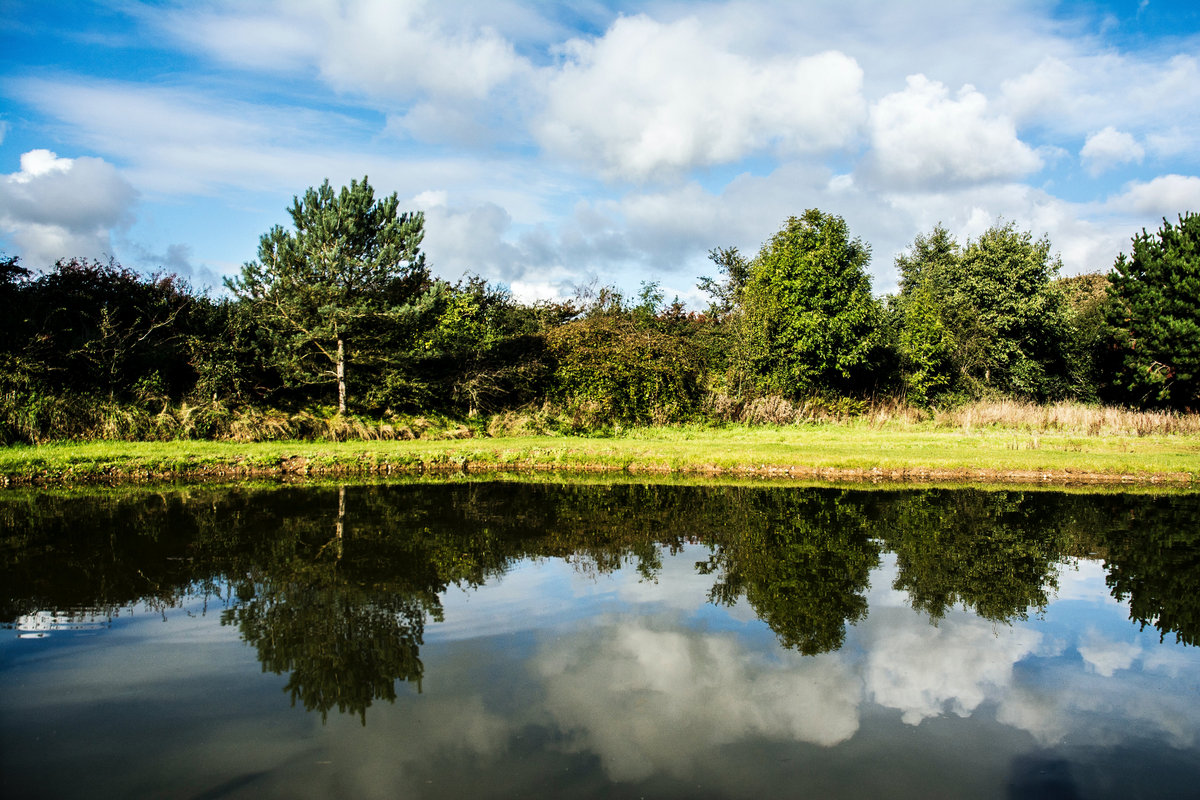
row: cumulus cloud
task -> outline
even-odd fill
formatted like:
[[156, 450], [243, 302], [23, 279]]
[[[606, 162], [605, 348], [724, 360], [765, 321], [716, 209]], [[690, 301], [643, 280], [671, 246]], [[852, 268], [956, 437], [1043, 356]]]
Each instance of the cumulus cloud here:
[[1009, 118], [989, 111], [987, 99], [971, 85], [965, 85], [952, 98], [947, 86], [918, 74], [907, 77], [906, 88], [883, 97], [872, 107], [870, 123], [872, 150], [867, 170], [886, 185], [901, 188], [914, 188], [974, 183], [1019, 177], [1041, 169], [1042, 158], [1018, 138], [1014, 124]]
[[38, 149], [23, 154], [20, 159], [20, 170], [5, 177], [0, 183], [0, 227], [9, 235], [26, 264], [35, 267], [44, 267], [63, 257], [99, 258], [113, 253], [112, 231], [126, 229], [133, 220], [132, 209], [138, 194], [112, 164], [97, 158], [60, 158], [50, 150]]
[[1116, 130], [1113, 126], [1108, 126], [1100, 131], [1089, 136], [1080, 152], [1081, 161], [1091, 175], [1097, 176], [1114, 167], [1133, 162], [1140, 164], [1145, 154], [1145, 150], [1130, 133]]
[[1093, 628], [1082, 636], [1077, 648], [1084, 661], [1095, 673], [1104, 677], [1112, 677], [1116, 671], [1129, 669], [1143, 652], [1140, 645], [1135, 642], [1119, 642], [1108, 639]]
[[1134, 181], [1127, 184], [1121, 193], [1110, 198], [1106, 204], [1111, 208], [1122, 211], [1131, 211], [1142, 215], [1165, 216], [1171, 219], [1184, 211], [1200, 211], [1200, 177], [1171, 174], [1157, 177], [1147, 182]]
[[733, 50], [716, 31], [693, 17], [665, 23], [640, 15], [620, 18], [598, 40], [573, 39], [563, 46], [564, 63], [548, 82], [546, 111], [536, 126], [536, 134], [545, 147], [562, 156], [597, 164], [610, 176], [639, 179], [690, 167], [727, 163], [771, 147], [787, 152], [815, 152], [843, 147], [853, 139], [863, 118], [862, 71], [852, 57], [832, 51], [803, 56], [753, 57]]
[[[1116, 132], [1125, 131], [1141, 140], [1151, 151], [1160, 154], [1183, 154], [1195, 150], [1200, 141], [1197, 126], [1200, 121], [1200, 60], [1192, 55], [1179, 54], [1163, 59], [1157, 50], [1150, 55], [1112, 50], [1094, 51], [1076, 47], [1074, 52], [1046, 58], [1033, 69], [1003, 81], [999, 104], [1019, 125], [1033, 125], [1054, 135], [1072, 137], [1097, 135], [1112, 127], [1113, 133], [1104, 135], [1094, 147], [1116, 149], [1117, 154], [1128, 156], [1135, 152], [1127, 140], [1113, 138]], [[1092, 167], [1103, 171], [1104, 161]], [[1119, 162], [1137, 161], [1140, 157]]]
[[962, 717], [970, 716], [985, 700], [1003, 695], [1011, 688], [1015, 664], [1043, 647], [1041, 634], [1029, 628], [1012, 628], [999, 637], [988, 623], [974, 617], [947, 622], [936, 628], [915, 619], [908, 610], [888, 614], [892, 624], [872, 626], [877, 633], [868, 654], [864, 675], [867, 692], [878, 704], [901, 711], [904, 723], [915, 725], [925, 719], [942, 715], [948, 710]]
[[1069, 660], [1056, 661], [1046, 665], [1040, 681], [1016, 685], [1011, 692], [998, 699], [996, 721], [1030, 732], [1042, 745], [1054, 745], [1068, 739], [1074, 747], [1121, 745], [1133, 737], [1162, 738], [1175, 747], [1195, 747], [1200, 726], [1200, 708], [1194, 703], [1181, 703], [1162, 675], [1136, 669], [1131, 672], [1116, 672], [1129, 667], [1122, 653], [1113, 661], [1088, 662], [1089, 671], [1081, 670]]

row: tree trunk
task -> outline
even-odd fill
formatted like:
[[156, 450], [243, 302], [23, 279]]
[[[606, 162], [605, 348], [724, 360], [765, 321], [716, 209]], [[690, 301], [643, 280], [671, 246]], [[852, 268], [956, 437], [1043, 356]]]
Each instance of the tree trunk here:
[[337, 341], [337, 351], [336, 374], [338, 386], [338, 414], [346, 414], [346, 392], [345, 371], [344, 340], [339, 337]]

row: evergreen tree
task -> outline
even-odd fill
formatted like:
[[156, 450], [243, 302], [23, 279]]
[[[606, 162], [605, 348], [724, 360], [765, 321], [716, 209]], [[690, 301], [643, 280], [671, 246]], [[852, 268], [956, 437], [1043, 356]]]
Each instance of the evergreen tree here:
[[275, 357], [286, 379], [293, 385], [337, 384], [339, 414], [347, 408], [347, 365], [370, 354], [372, 340], [392, 322], [415, 313], [414, 299], [427, 287], [428, 273], [419, 246], [424, 233], [422, 213], [399, 213], [396, 193], [377, 201], [366, 177], [335, 193], [328, 181], [296, 198], [289, 210], [294, 226], [294, 232], [277, 225], [261, 237], [257, 261], [243, 265], [241, 276], [226, 283], [238, 297], [252, 303], [277, 336]]
[[1177, 226], [1164, 220], [1162, 228], [1155, 234], [1143, 232], [1132, 239], [1132, 255], [1119, 254], [1110, 276], [1109, 303], [1107, 317], [1119, 358], [1113, 382], [1137, 403], [1195, 409], [1200, 403], [1200, 215], [1190, 213], [1180, 216]]

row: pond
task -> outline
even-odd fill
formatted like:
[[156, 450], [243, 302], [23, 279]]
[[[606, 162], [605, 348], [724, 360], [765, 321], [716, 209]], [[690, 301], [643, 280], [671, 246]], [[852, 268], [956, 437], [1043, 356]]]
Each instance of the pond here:
[[967, 489], [920, 490], [450, 480], [377, 484], [212, 487], [1, 493], [0, 794], [6, 797], [723, 797], [1193, 797], [1200, 775], [1200, 494], [1107, 494]]

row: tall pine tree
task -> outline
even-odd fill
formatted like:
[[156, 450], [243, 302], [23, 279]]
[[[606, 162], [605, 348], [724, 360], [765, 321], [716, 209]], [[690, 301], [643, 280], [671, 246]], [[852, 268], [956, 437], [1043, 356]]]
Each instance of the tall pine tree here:
[[1175, 226], [1164, 219], [1162, 228], [1155, 235], [1144, 231], [1132, 239], [1132, 255], [1119, 254], [1111, 273], [1107, 317], [1118, 356], [1112, 383], [1138, 404], [1195, 409], [1200, 407], [1200, 215], [1186, 212]]
[[290, 385], [336, 384], [339, 414], [347, 411], [347, 365], [368, 353], [370, 341], [394, 318], [406, 313], [405, 305], [429, 282], [424, 256], [418, 248], [424, 234], [422, 213], [398, 213], [397, 194], [376, 201], [366, 176], [335, 193], [328, 181], [295, 199], [289, 211], [295, 228], [291, 232], [277, 225], [261, 237], [257, 261], [243, 265], [241, 276], [226, 283], [238, 297], [252, 303], [276, 336], [274, 359]]

